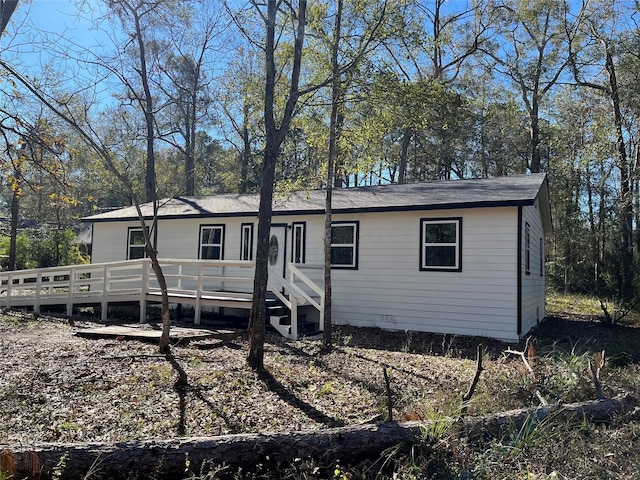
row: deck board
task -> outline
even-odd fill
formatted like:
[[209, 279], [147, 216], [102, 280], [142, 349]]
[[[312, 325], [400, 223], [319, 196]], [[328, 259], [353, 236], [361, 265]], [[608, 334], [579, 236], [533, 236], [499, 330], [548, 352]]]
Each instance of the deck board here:
[[[118, 338], [130, 340], [159, 340], [162, 333], [162, 329], [151, 329], [147, 327], [123, 326], [108, 326], [78, 330], [74, 332], [75, 335], [87, 338]], [[215, 339], [229, 341], [240, 336], [245, 332], [242, 330], [214, 330], [179, 327], [171, 327], [170, 334], [170, 341], [175, 342], [179, 342], [208, 339]]]

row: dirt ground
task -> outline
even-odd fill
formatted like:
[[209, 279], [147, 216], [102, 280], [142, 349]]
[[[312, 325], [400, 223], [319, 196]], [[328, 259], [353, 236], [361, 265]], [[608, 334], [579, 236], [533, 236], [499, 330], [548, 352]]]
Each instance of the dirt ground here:
[[[535, 391], [571, 402], [593, 398], [593, 389], [583, 365], [576, 362], [573, 384], [551, 388], [541, 384], [540, 378], [530, 379], [521, 358], [503, 353], [508, 347], [523, 348], [485, 339], [338, 327], [335, 332], [335, 349], [324, 351], [319, 341], [288, 341], [274, 334], [268, 335], [265, 353], [266, 372], [257, 373], [246, 367], [246, 335], [231, 341], [209, 339], [173, 346], [170, 355], [160, 355], [155, 343], [109, 339], [88, 339], [73, 335], [77, 329], [100, 325], [89, 322], [10, 312], [0, 314], [0, 444], [36, 441], [115, 441], [186, 436], [211, 436], [229, 433], [309, 430], [388, 419], [383, 368], [389, 369], [394, 419], [431, 417], [459, 412], [461, 399], [475, 374], [477, 343], [485, 345], [485, 368], [468, 412], [473, 415], [538, 404]], [[590, 352], [607, 348], [613, 361], [635, 365], [640, 339], [640, 329], [631, 327], [606, 328], [592, 318], [557, 315], [543, 323], [532, 339], [540, 366], [554, 352], [564, 352], [573, 359], [581, 359]], [[635, 388], [612, 373], [603, 380], [610, 394]]]

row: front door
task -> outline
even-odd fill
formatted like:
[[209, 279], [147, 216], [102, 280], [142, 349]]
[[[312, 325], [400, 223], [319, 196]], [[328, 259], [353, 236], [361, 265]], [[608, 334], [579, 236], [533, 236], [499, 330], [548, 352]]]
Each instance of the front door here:
[[269, 254], [268, 258], [269, 266], [277, 272], [283, 278], [285, 274], [286, 244], [286, 236], [287, 228], [286, 224], [272, 224], [270, 229], [269, 248]]

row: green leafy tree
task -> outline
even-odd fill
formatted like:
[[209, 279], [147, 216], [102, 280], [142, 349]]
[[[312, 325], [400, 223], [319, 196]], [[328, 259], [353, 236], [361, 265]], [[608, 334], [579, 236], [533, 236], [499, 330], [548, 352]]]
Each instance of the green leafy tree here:
[[[570, 37], [570, 62], [576, 83], [583, 88], [588, 88], [605, 95], [610, 102], [616, 149], [615, 163], [618, 173], [618, 203], [619, 253], [617, 259], [618, 273], [616, 277], [617, 291], [620, 299], [624, 304], [629, 302], [636, 296], [634, 291], [636, 277], [633, 265], [634, 250], [633, 229], [633, 208], [631, 170], [632, 159], [626, 142], [623, 95], [623, 89], [618, 80], [619, 64], [619, 56], [617, 52], [625, 47], [623, 40], [624, 30], [622, 26], [620, 5], [614, 2], [601, 5], [594, 9], [587, 4], [580, 13], [581, 21], [575, 28]], [[594, 69], [602, 74], [593, 76]]]
[[529, 171], [534, 172], [542, 172], [541, 155], [540, 116], [541, 104], [559, 79], [569, 62], [566, 45], [566, 3], [561, 0], [510, 0], [495, 2], [491, 9], [498, 15], [499, 20], [494, 30], [495, 38], [481, 46], [480, 50], [488, 61], [487, 68], [511, 81], [518, 91], [529, 118], [530, 152]]

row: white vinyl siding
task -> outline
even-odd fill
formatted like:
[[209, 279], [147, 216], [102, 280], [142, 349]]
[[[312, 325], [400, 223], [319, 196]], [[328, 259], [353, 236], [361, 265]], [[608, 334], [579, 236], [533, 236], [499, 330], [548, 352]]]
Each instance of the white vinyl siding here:
[[[334, 323], [369, 326], [400, 330], [409, 330], [468, 335], [481, 335], [517, 341], [517, 207], [504, 207], [446, 211], [420, 212], [369, 213], [360, 215], [359, 268], [357, 272], [333, 270], [332, 275]], [[451, 272], [433, 271], [427, 275], [418, 269], [420, 246], [420, 239], [416, 227], [422, 218], [441, 218], [447, 216], [463, 218], [462, 239], [462, 271], [452, 276]]]
[[[518, 206], [407, 212], [333, 214], [333, 223], [358, 224], [357, 269], [332, 268], [332, 314], [334, 323], [399, 330], [409, 330], [464, 335], [478, 335], [510, 340], [518, 340], [517, 325], [518, 308], [517, 293], [518, 268], [522, 268], [523, 318], [523, 333], [527, 332], [544, 314], [544, 276], [524, 274], [524, 259], [517, 260], [518, 238], [524, 240], [524, 222], [530, 223], [532, 272], [538, 273], [538, 239], [544, 237], [538, 212], [534, 207], [523, 207], [522, 233], [518, 232]], [[426, 271], [419, 270], [421, 245], [420, 232], [421, 219], [461, 218], [463, 227], [461, 231], [461, 272]], [[198, 258], [200, 225], [204, 223], [202, 219], [187, 219], [159, 220], [158, 248], [161, 258]], [[126, 258], [126, 228], [137, 226], [137, 222], [96, 222], [94, 226], [93, 262], [120, 261]], [[274, 215], [274, 222], [284, 224], [305, 223], [305, 260], [308, 265], [323, 263], [324, 214], [310, 215]], [[240, 259], [242, 224], [255, 221], [254, 214], [241, 217], [211, 218], [209, 223], [225, 225], [225, 258]]]
[[[544, 248], [544, 242], [533, 239], [543, 239], [544, 233], [537, 205], [523, 207], [523, 233], [522, 237], [523, 247], [523, 258], [520, 268], [523, 268], [522, 283], [522, 334], [524, 335], [545, 317], [545, 278], [544, 265], [538, 264], [544, 261], [544, 251], [539, 250]], [[526, 225], [529, 225], [529, 265], [527, 265], [526, 250]], [[540, 273], [542, 267], [542, 275], [530, 273]]]

